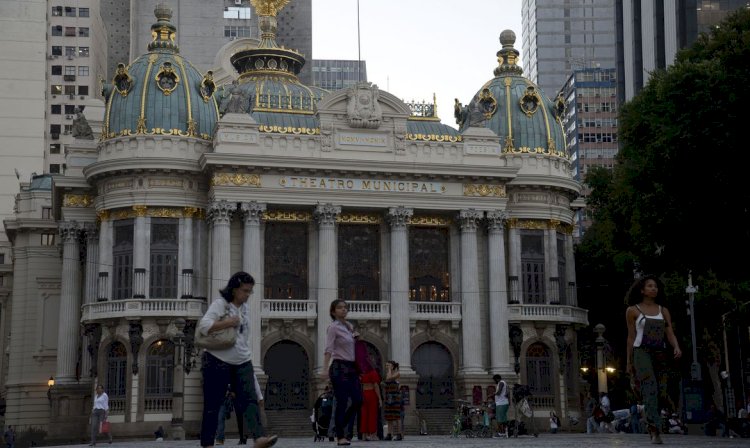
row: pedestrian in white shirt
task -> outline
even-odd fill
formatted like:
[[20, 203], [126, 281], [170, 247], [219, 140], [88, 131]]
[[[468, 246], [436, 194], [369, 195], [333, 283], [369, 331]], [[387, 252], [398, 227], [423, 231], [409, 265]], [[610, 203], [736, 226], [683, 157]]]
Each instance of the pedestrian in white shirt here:
[[[91, 442], [88, 446], [96, 446], [97, 437], [102, 423], [107, 421], [108, 413], [109, 410], [108, 397], [102, 385], [97, 385], [91, 417]], [[112, 442], [112, 436], [111, 431], [108, 431], [106, 435], [108, 436], [110, 445]]]

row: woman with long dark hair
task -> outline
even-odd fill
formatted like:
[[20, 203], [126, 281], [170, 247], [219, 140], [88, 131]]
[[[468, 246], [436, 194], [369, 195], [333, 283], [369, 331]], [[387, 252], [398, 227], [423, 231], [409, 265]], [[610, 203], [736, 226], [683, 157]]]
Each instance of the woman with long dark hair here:
[[663, 286], [657, 276], [647, 275], [635, 281], [625, 298], [627, 303], [626, 322], [628, 331], [627, 342], [627, 371], [639, 386], [648, 423], [648, 429], [652, 444], [663, 444], [660, 436], [661, 420], [659, 409], [659, 395], [666, 395], [666, 377], [667, 341], [672, 347], [672, 358], [679, 359], [682, 353], [672, 327], [671, 316], [667, 308], [662, 305], [664, 297]]
[[[333, 386], [336, 401], [335, 418], [335, 427], [338, 446], [349, 446], [352, 442], [345, 437], [345, 431], [349, 424], [356, 415], [362, 403], [362, 395], [358, 372], [355, 363], [355, 340], [360, 336], [347, 321], [348, 307], [344, 300], [338, 299], [331, 302], [329, 313], [333, 321], [327, 329], [323, 368], [328, 368], [328, 376]], [[347, 405], [351, 399], [351, 405]]]
[[234, 346], [224, 349], [204, 349], [202, 364], [204, 403], [201, 430], [201, 447], [213, 447], [218, 423], [219, 410], [227, 392], [227, 385], [231, 384], [235, 396], [234, 403], [237, 414], [243, 414], [248, 431], [255, 441], [254, 448], [268, 448], [277, 442], [277, 435], [266, 437], [261, 421], [249, 339], [249, 320], [247, 302], [255, 284], [253, 277], [246, 272], [237, 272], [230, 278], [226, 287], [220, 291], [221, 298], [214, 300], [198, 324], [198, 330], [204, 335], [234, 326], [238, 332]]

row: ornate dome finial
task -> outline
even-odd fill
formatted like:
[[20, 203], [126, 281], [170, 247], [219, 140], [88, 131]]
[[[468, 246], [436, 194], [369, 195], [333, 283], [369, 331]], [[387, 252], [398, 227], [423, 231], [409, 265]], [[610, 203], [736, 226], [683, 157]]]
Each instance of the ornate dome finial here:
[[288, 4], [290, 0], [250, 0], [259, 17], [259, 26], [261, 33], [261, 41], [258, 48], [277, 48], [276, 38], [277, 26], [277, 14]]
[[175, 42], [176, 38], [176, 27], [171, 23], [172, 11], [165, 3], [160, 3], [155, 6], [154, 13], [158, 21], [151, 26], [152, 41], [148, 45], [148, 51], [165, 51], [175, 53], [179, 53], [179, 48]]
[[512, 30], [504, 30], [500, 35], [499, 39], [502, 46], [501, 50], [497, 52], [499, 66], [495, 68], [494, 73], [495, 76], [500, 76], [501, 74], [510, 75], [522, 75], [523, 69], [517, 65], [517, 61], [520, 54], [514, 47], [516, 36]]

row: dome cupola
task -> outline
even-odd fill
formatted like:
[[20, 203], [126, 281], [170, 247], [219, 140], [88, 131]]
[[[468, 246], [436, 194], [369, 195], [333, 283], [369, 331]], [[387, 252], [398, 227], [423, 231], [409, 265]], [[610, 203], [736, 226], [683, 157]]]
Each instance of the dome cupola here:
[[565, 104], [561, 96], [552, 102], [538, 86], [523, 76], [523, 69], [517, 64], [519, 53], [514, 47], [516, 37], [514, 31], [506, 30], [500, 34], [501, 49], [497, 53], [499, 65], [494, 70], [495, 77], [482, 86], [466, 107], [456, 100], [454, 111], [460, 133], [471, 127], [487, 127], [500, 136], [503, 153], [520, 153], [539, 154], [567, 158], [565, 139], [561, 123], [565, 110]]
[[188, 61], [181, 56], [176, 41], [177, 28], [171, 23], [172, 11], [164, 4], [158, 4], [154, 11], [157, 21], [151, 27], [152, 40], [148, 45], [148, 52], [134, 60], [130, 65], [118, 64], [112, 83], [101, 88], [107, 104], [102, 135], [102, 140], [131, 135], [168, 135], [210, 139], [218, 116], [218, 109], [214, 94], [216, 89], [211, 70], [203, 75]]

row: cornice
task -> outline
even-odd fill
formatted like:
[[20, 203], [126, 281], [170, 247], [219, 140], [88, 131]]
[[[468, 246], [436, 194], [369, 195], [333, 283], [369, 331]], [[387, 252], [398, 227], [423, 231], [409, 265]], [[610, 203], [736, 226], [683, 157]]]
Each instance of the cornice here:
[[200, 173], [202, 168], [195, 160], [184, 159], [165, 157], [135, 157], [127, 159], [118, 159], [96, 162], [84, 168], [83, 173], [86, 178], [90, 180], [106, 174], [123, 173], [127, 172], [129, 173], [142, 171], [159, 170], [167, 172], [173, 171], [185, 172]]

